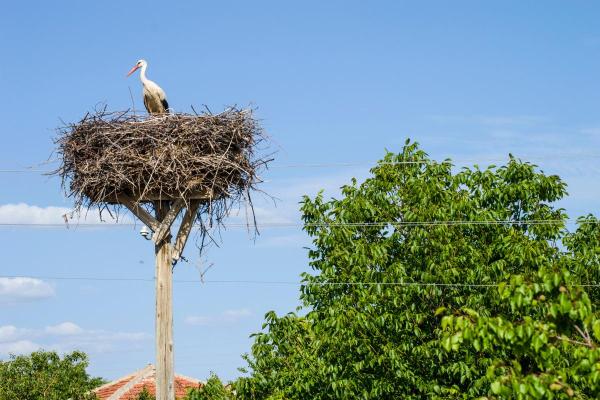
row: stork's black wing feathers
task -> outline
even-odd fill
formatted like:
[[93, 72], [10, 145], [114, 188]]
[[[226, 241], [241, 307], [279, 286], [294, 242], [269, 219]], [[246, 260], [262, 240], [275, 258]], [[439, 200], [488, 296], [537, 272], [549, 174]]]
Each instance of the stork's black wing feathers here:
[[167, 100], [165, 99], [161, 99], [161, 102], [164, 107], [166, 113], [167, 112], [168, 112], [169, 105], [168, 104]]
[[149, 114], [151, 113], [151, 111], [148, 104], [148, 100], [146, 95], [144, 95], [143, 98], [144, 105], [146, 109]]

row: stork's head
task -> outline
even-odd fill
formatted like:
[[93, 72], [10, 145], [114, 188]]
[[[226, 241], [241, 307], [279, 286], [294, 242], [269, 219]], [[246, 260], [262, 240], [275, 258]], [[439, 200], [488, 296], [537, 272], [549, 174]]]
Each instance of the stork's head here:
[[127, 75], [128, 76], [129, 76], [135, 72], [138, 69], [142, 67], [147, 65], [147, 63], [145, 60], [141, 59], [139, 60], [138, 60], [132, 69], [131, 69]]

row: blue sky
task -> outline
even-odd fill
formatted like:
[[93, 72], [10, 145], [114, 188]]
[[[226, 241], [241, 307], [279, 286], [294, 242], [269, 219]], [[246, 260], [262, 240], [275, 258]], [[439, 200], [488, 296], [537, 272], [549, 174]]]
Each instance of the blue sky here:
[[[100, 102], [116, 110], [131, 106], [130, 89], [139, 108], [142, 104], [138, 77], [124, 78], [139, 57], [149, 61], [148, 76], [165, 88], [171, 107], [178, 111], [190, 111], [190, 105], [220, 110], [229, 105], [253, 105], [279, 151], [263, 189], [280, 200], [275, 208], [268, 200], [257, 200], [259, 222], [299, 222], [297, 207], [301, 194], [313, 195], [321, 187], [332, 195], [353, 176], [364, 179], [370, 166], [388, 150], [398, 152], [407, 137], [417, 140], [434, 159], [454, 158], [460, 166], [504, 161], [509, 152], [537, 163], [544, 171], [561, 175], [569, 185], [570, 197], [561, 203], [572, 217], [599, 210], [600, 142], [600, 3], [589, 1], [487, 1], [404, 1], [204, 2], [8, 2], [0, 15], [0, 135], [0, 171], [28, 168], [50, 169], [57, 164], [37, 165], [52, 157], [54, 130], [63, 121], [75, 121]], [[40, 347], [62, 351], [80, 348], [91, 354], [91, 373], [113, 379], [154, 361], [154, 271], [152, 246], [138, 235], [139, 227], [86, 228], [4, 227], [0, 227], [3, 255], [0, 276], [39, 277], [35, 279], [0, 279], [0, 359], [10, 352], [26, 352]], [[233, 379], [251, 342], [248, 336], [260, 329], [265, 311], [290, 312], [299, 302], [296, 284], [190, 283], [211, 263], [206, 280], [298, 281], [300, 272], [308, 270], [305, 248], [310, 243], [299, 227], [265, 228], [255, 242], [243, 229], [231, 228], [223, 233], [223, 243], [199, 259], [192, 245], [185, 251], [190, 263], [179, 263], [174, 272], [174, 307], [176, 372], [204, 379], [213, 370], [226, 379]], [[0, 172], [0, 223], [61, 223], [61, 215], [73, 205], [62, 193], [59, 180], [34, 172]], [[290, 168], [290, 164], [353, 163], [351, 167]], [[55, 277], [86, 277], [110, 280], [64, 280]]]

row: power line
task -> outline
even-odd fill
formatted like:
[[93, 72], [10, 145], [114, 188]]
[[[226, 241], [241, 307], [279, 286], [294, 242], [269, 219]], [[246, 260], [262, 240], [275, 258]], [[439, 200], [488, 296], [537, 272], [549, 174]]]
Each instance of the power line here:
[[[427, 164], [449, 164], [472, 163], [506, 162], [508, 158], [502, 158], [481, 159], [474, 158], [470, 159], [448, 159], [440, 161], [432, 160], [398, 161], [391, 161], [387, 162], [381, 161], [367, 161], [330, 163], [326, 162], [306, 163], [294, 163], [268, 166], [271, 168], [324, 168], [347, 167], [372, 166], [383, 165], [404, 165]], [[526, 157], [518, 157], [519, 159], [532, 160], [554, 160], [561, 159], [600, 158], [600, 154], [567, 154], [545, 155]]]
[[[408, 227], [431, 226], [466, 226], [489, 225], [505, 225], [520, 226], [543, 225], [559, 225], [571, 223], [588, 224], [600, 224], [600, 220], [554, 219], [540, 219], [538, 220], [476, 220], [472, 221], [466, 220], [415, 221], [394, 221], [372, 222], [331, 222], [313, 223], [291, 222], [277, 222], [258, 224], [257, 228], [270, 227], [268, 228], [307, 227], [321, 227], [325, 228], [332, 227], [382, 227], [380, 228], [403, 226]], [[53, 228], [117, 228], [142, 226], [143, 224], [139, 222], [109, 223], [76, 223], [72, 224], [62, 223], [38, 223], [16, 222], [0, 222], [0, 227], [30, 227], [34, 228], [38, 227], [42, 228], [46, 227]], [[228, 223], [221, 225], [224, 228], [247, 228], [252, 226], [245, 223]]]
[[[412, 286], [421, 287], [471, 287], [475, 288], [482, 287], [487, 288], [498, 287], [501, 283], [482, 283], [478, 284], [460, 283], [422, 282], [406, 282], [402, 281], [398, 282], [310, 282], [288, 281], [248, 280], [180, 280], [174, 279], [173, 283], [215, 284], [232, 284], [255, 285], [275, 285], [312, 286], [398, 286], [410, 287]], [[48, 276], [29, 276], [8, 275], [0, 277], [7, 279], [25, 278], [42, 280], [69, 281], [118, 281], [129, 282], [133, 281], [146, 282], [154, 282], [156, 278], [144, 278], [126, 277], [122, 278], [112, 277], [102, 277]], [[584, 284], [578, 284], [566, 285], [572, 287], [600, 287], [600, 283], [588, 283]], [[502, 283], [507, 285], [511, 286], [510, 284]]]
[[0, 169], [0, 173], [49, 173], [53, 171], [48, 170], [32, 169]]
[[[269, 166], [269, 168], [295, 169], [296, 168], [328, 168], [351, 167], [367, 166], [386, 165], [407, 165], [430, 164], [443, 164], [474, 163], [503, 162], [507, 160], [507, 157], [501, 158], [496, 158], [447, 159], [442, 161], [430, 160], [417, 160], [395, 161], [384, 162], [379, 160], [365, 161], [339, 162], [290, 163], [286, 164], [274, 164]], [[519, 159], [534, 160], [580, 159], [585, 158], [600, 158], [600, 154], [586, 153], [576, 153], [568, 154], [553, 154], [526, 156], [518, 157]], [[48, 170], [31, 167], [32, 168], [16, 168], [0, 169], [0, 173], [50, 173], [54, 170]], [[52, 162], [57, 162], [57, 159]]]

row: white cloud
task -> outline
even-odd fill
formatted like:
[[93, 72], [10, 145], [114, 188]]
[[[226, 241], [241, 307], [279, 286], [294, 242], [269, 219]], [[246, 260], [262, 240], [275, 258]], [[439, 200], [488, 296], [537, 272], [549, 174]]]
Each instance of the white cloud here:
[[[300, 202], [304, 194], [314, 198], [318, 191], [323, 190], [325, 198], [339, 195], [341, 186], [349, 184], [352, 177], [356, 177], [359, 181], [366, 176], [372, 164], [366, 164], [364, 168], [357, 168], [345, 169], [341, 172], [333, 174], [328, 173], [310, 176], [305, 178], [288, 178], [267, 183], [262, 189], [275, 198], [257, 196], [253, 197], [254, 212], [259, 230], [269, 225], [300, 223]], [[251, 216], [251, 209], [242, 207], [234, 212], [226, 223], [243, 224], [247, 222], [246, 216]]]
[[244, 308], [240, 309], [234, 309], [226, 310], [221, 313], [217, 315], [205, 316], [196, 316], [192, 315], [185, 318], [185, 323], [189, 325], [200, 326], [213, 326], [234, 324], [238, 322], [243, 319], [247, 318], [253, 315], [253, 314], [249, 309]]
[[0, 205], [0, 220], [4, 223], [17, 223], [40, 224], [51, 224], [64, 223], [63, 215], [67, 214], [69, 211], [67, 208], [50, 206], [46, 207], [41, 207], [25, 204], [27, 203], [20, 203], [16, 204], [8, 204]]
[[13, 341], [20, 337], [22, 334], [19, 329], [12, 325], [7, 325], [5, 326], [0, 326], [0, 343], [4, 342]]
[[30, 340], [40, 336], [40, 332], [30, 329], [23, 328], [19, 328], [13, 325], [5, 325], [0, 327], [0, 343], [8, 343], [12, 342], [14, 343], [25, 340]]
[[140, 348], [153, 337], [145, 332], [115, 332], [100, 330], [83, 330], [80, 334], [58, 336], [61, 340], [50, 345], [49, 348], [64, 352], [80, 349], [90, 353], [106, 353], [117, 352], [121, 349]]
[[39, 344], [28, 340], [19, 340], [15, 341], [6, 343], [0, 343], [0, 355], [5, 356], [12, 354], [18, 355], [19, 354], [26, 354], [40, 349], [43, 347]]
[[251, 316], [252, 314], [250, 310], [243, 308], [245, 309], [239, 309], [227, 310], [222, 313], [222, 317], [225, 319], [229, 321], [236, 321], [243, 318]]
[[11, 353], [18, 354], [29, 353], [41, 348], [62, 352], [67, 352], [78, 349], [88, 352], [100, 353], [118, 351], [119, 349], [140, 346], [153, 337], [145, 332], [117, 332], [101, 330], [91, 330], [85, 329], [72, 322], [67, 321], [58, 324], [36, 329], [19, 328], [13, 325], [0, 326], [0, 357], [4, 357]]
[[42, 299], [54, 296], [55, 294], [54, 288], [48, 283], [39, 279], [24, 277], [16, 277], [12, 278], [0, 277], [0, 303], [12, 303]]
[[81, 327], [71, 322], [64, 322], [57, 325], [45, 327], [45, 332], [52, 335], [75, 335], [83, 333], [85, 331]]
[[37, 334], [34, 330], [19, 328], [13, 325], [6, 325], [4, 326], [0, 326], [0, 356], [7, 356], [10, 354], [20, 354], [29, 353], [39, 349], [43, 346], [30, 340], [37, 336]]
[[254, 210], [256, 219], [261, 223], [273, 224], [288, 223], [292, 222], [292, 217], [287, 209], [280, 208], [274, 207], [270, 208], [262, 207], [255, 207]]
[[129, 215], [123, 217], [119, 216], [119, 220], [111, 218], [104, 212], [102, 220], [96, 210], [91, 210], [82, 214], [80, 218], [72, 213], [71, 209], [65, 207], [49, 206], [41, 207], [21, 202], [16, 204], [6, 204], [0, 205], [0, 222], [7, 224], [63, 224], [67, 225], [67, 223], [76, 225], [78, 223], [105, 223], [109, 224], [121, 222], [122, 223], [130, 223], [132, 220]]

